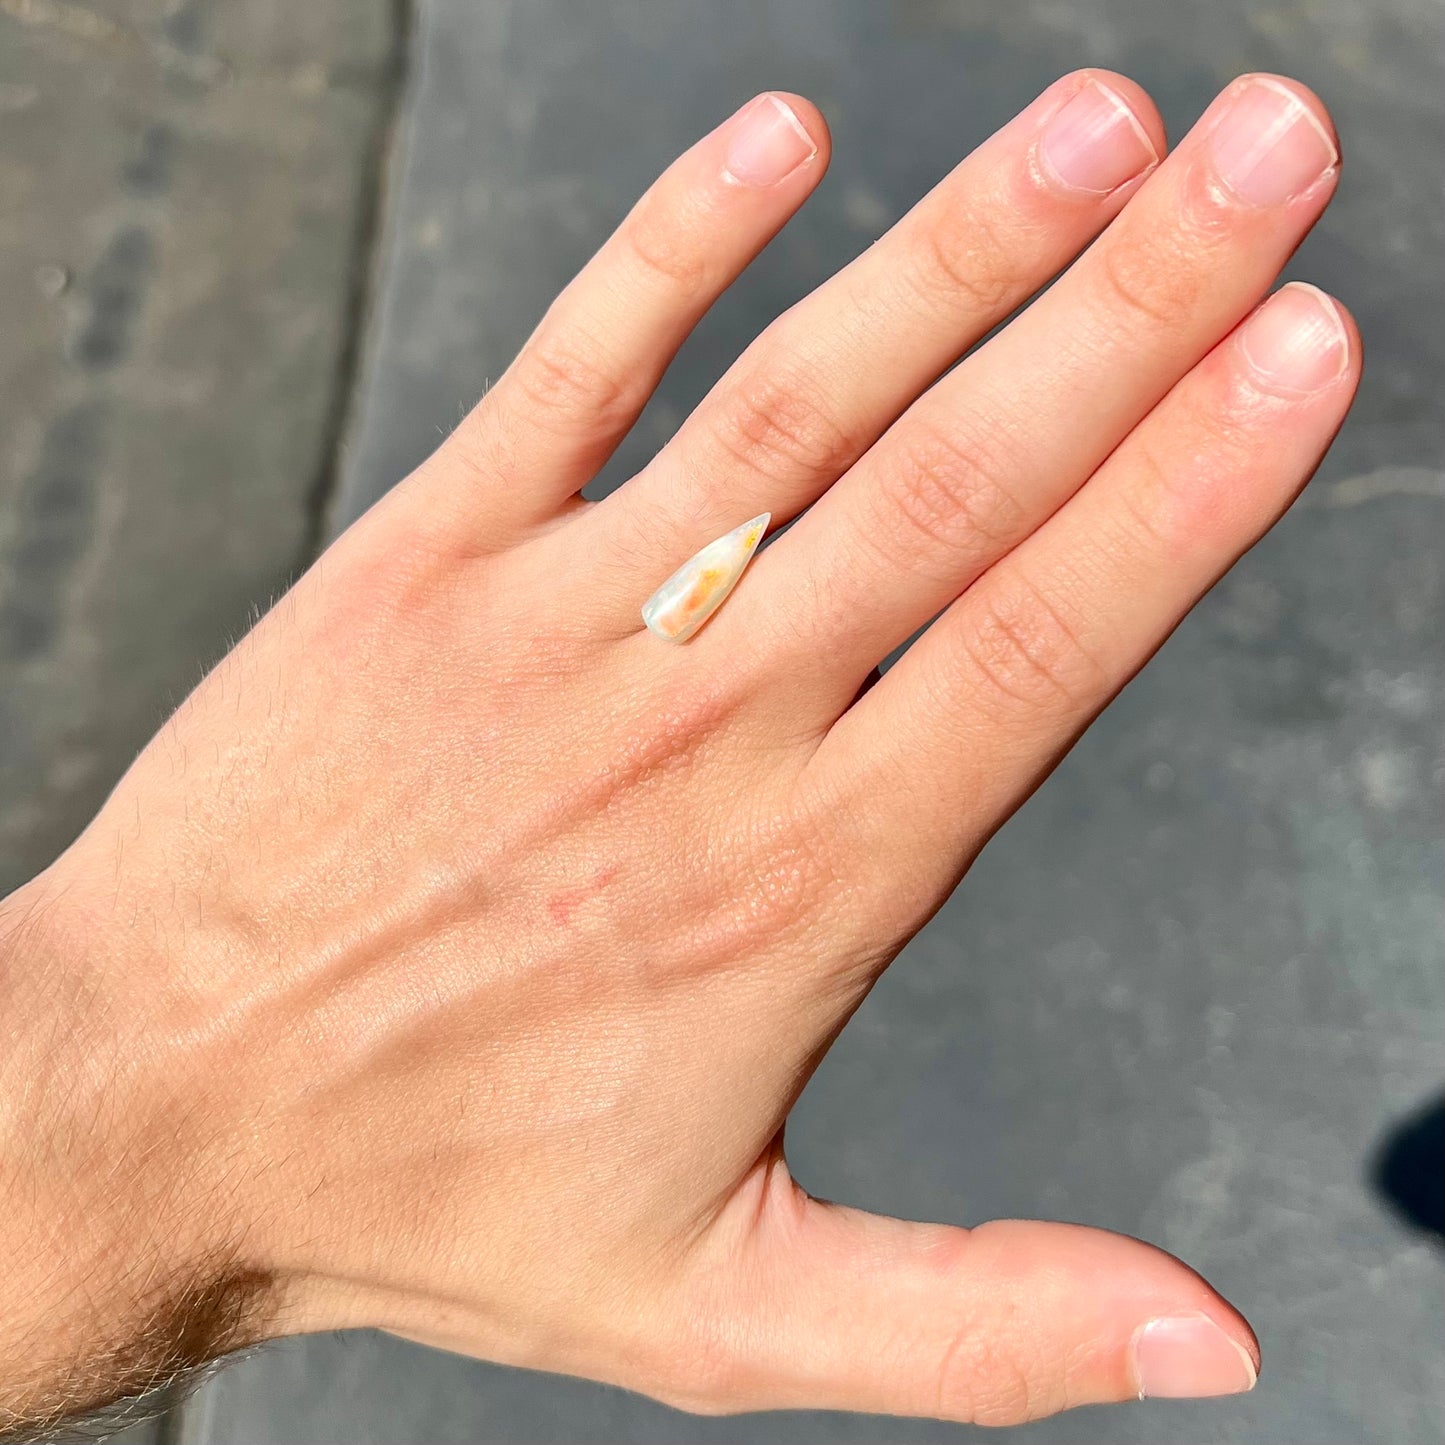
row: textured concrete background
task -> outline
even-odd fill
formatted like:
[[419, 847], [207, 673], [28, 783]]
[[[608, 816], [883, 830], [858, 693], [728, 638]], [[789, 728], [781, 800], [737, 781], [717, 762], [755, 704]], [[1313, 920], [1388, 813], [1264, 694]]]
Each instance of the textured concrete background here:
[[315, 552], [333, 479], [368, 274], [376, 199], [405, 36], [392, 0], [205, 0], [0, 0], [0, 823], [0, 894], [37, 872], [80, 830], [165, 715]]
[[[505, 364], [546, 303], [670, 155], [761, 87], [790, 87], [816, 98], [834, 126], [836, 162], [823, 190], [697, 334], [606, 480], [614, 483], [651, 452], [757, 328], [871, 240], [955, 160], [1061, 71], [1086, 62], [1126, 69], [1152, 91], [1177, 137], [1220, 85], [1245, 68], [1285, 69], [1317, 87], [1337, 115], [1348, 158], [1340, 198], [1290, 270], [1342, 294], [1367, 337], [1368, 376], [1353, 418], [1302, 504], [1216, 592], [986, 853], [956, 897], [881, 982], [805, 1094], [788, 1134], [795, 1171], [816, 1192], [876, 1209], [963, 1222], [1009, 1213], [1070, 1218], [1137, 1233], [1189, 1258], [1251, 1315], [1267, 1354], [1260, 1388], [1238, 1402], [1125, 1406], [1017, 1429], [1018, 1442], [1381, 1442], [1434, 1445], [1445, 1435], [1445, 1225], [1440, 1218], [1445, 1012], [1440, 929], [1442, 523], [1440, 105], [1445, 56], [1438, 0], [1224, 0], [1191, 8], [1157, 0], [783, 0], [734, 6], [699, 0], [421, 1], [363, 370], [352, 392], [344, 364], [375, 140], [397, 42], [384, 5], [262, 5], [197, 6], [1, 3], [0, 282], [14, 327], [0, 357], [3, 865], [21, 876], [76, 827], [164, 704], [305, 552], [328, 476], [334, 420], [352, 399], [330, 520], [344, 523], [422, 456]], [[946, 1425], [815, 1414], [697, 1421], [608, 1389], [488, 1367], [365, 1335], [287, 1342], [231, 1367], [161, 1430], [185, 1442], [954, 1441], [979, 1433]], [[126, 61], [75, 31], [79, 15], [123, 16], [149, 48]], [[265, 84], [268, 106], [242, 104], [227, 88]], [[141, 181], [158, 152], [170, 190]], [[259, 129], [227, 150], [225, 124]], [[177, 138], [147, 140], [157, 114]]]
[[0, 0], [0, 668], [0, 891], [24, 880], [72, 838], [164, 716], [313, 551], [332, 466], [352, 338], [398, 41], [388, 0], [132, 1], [83, 5], [55, 0]]

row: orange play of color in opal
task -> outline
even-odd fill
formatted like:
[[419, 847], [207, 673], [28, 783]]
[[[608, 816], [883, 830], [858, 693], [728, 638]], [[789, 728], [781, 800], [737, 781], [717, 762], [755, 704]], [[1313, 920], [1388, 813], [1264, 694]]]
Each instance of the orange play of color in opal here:
[[649, 598], [642, 610], [643, 621], [655, 635], [672, 642], [684, 642], [698, 630], [728, 595], [754, 554], [771, 518], [769, 512], [751, 519], [709, 544], [687, 561]]

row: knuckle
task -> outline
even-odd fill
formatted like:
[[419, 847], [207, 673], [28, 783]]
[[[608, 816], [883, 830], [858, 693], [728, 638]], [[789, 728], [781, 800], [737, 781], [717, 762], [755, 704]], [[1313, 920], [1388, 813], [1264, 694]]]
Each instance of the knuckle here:
[[1017, 574], [979, 591], [970, 601], [965, 623], [956, 633], [967, 669], [988, 688], [1010, 702], [1050, 712], [1078, 713], [1107, 692], [1104, 670], [1089, 654], [1065, 613], [1034, 586]]
[[774, 374], [757, 370], [740, 383], [726, 404], [715, 434], [731, 457], [748, 470], [777, 482], [800, 475], [810, 480], [831, 481], [852, 463], [859, 449], [856, 440], [837, 418], [828, 399], [820, 394], [815, 383], [781, 369]]
[[1197, 306], [1208, 278], [1203, 268], [1176, 247], [1156, 243], [1142, 244], [1122, 237], [1113, 244], [1106, 243], [1099, 252], [1104, 305], [1110, 315], [1122, 318], [1126, 327], [1173, 331]]
[[1006, 233], [995, 208], [988, 206], [948, 207], [936, 220], [920, 229], [912, 272], [916, 285], [930, 306], [936, 306], [941, 297], [952, 311], [958, 309], [960, 301], [969, 310], [982, 315], [996, 315], [1010, 309], [1015, 300], [1033, 287], [1025, 283], [1017, 264], [1009, 259], [1017, 253], [1017, 236]]
[[1270, 431], [1279, 415], [1273, 398], [1263, 396], [1235, 366], [1211, 367], [1207, 365], [1178, 392], [1178, 414], [1174, 429], [1177, 434], [1197, 438], [1204, 444], [1198, 449], [1213, 462], [1246, 471], [1256, 460], [1261, 440]]
[[734, 914], [753, 937], [769, 943], [788, 937], [800, 926], [805, 926], [823, 910], [825, 893], [838, 876], [837, 863], [824, 836], [816, 828], [785, 814], [756, 823], [744, 855], [748, 860], [746, 881], [739, 891]]
[[570, 427], [580, 418], [591, 418], [600, 428], [609, 429], [630, 423], [645, 394], [637, 374], [619, 366], [605, 348], [574, 327], [568, 327], [566, 335], [548, 325], [525, 348], [512, 374], [522, 402], [534, 419], [565, 417]]
[[950, 430], [920, 420], [908, 424], [897, 456], [886, 469], [878, 492], [881, 533], [900, 543], [904, 555], [916, 555], [920, 539], [930, 551], [942, 552], [951, 563], [960, 552], [986, 552], [1004, 546], [1022, 528], [1025, 511], [1001, 479], [1017, 469], [998, 438], [1003, 434], [976, 427]]
[[1145, 428], [1131, 441], [1127, 483], [1118, 489], [1121, 530], [1120, 545], [1129, 552], [1171, 557], [1194, 554], [1217, 547], [1217, 530], [1210, 525], [1200, 499], [1228, 494], [1230, 480], [1247, 475], [1257, 464], [1261, 422], [1243, 388], [1224, 384], [1223, 392], [1208, 400], [1188, 390], [1176, 395], [1167, 442]]
[[820, 836], [785, 815], [760, 818], [728, 833], [707, 888], [712, 902], [688, 947], [688, 957], [705, 972], [753, 967], [759, 959], [784, 951], [828, 910], [842, 874]]
[[676, 206], [664, 206], [647, 203], [638, 208], [622, 227], [620, 236], [626, 249], [647, 275], [667, 288], [690, 294], [706, 287], [711, 270], [709, 250], [696, 224], [689, 224], [691, 217], [680, 213]]
[[1020, 1424], [1047, 1412], [1039, 1410], [1032, 1378], [1015, 1352], [971, 1323], [956, 1332], [949, 1341], [939, 1365], [937, 1377], [937, 1406], [940, 1417], [987, 1427], [1006, 1427]]
[[1177, 469], [1166, 465], [1152, 441], [1137, 437], [1132, 460], [1130, 484], [1120, 489], [1121, 519], [1124, 524], [1120, 547], [1132, 553], [1143, 546], [1152, 550], [1172, 550], [1175, 542], [1168, 520], [1173, 512], [1167, 501], [1178, 488]]
[[1161, 560], [1189, 559], [1209, 552], [1218, 546], [1217, 529], [1201, 499], [1219, 495], [1224, 489], [1213, 484], [1215, 475], [1233, 469], [1223, 450], [1197, 453], [1181, 463], [1177, 456], [1171, 464], [1152, 441], [1139, 438], [1126, 484], [1118, 489], [1115, 514], [1108, 534], [1099, 536], [1098, 545], [1110, 554], [1113, 565], [1120, 570], [1137, 573], [1140, 566], [1158, 566]]

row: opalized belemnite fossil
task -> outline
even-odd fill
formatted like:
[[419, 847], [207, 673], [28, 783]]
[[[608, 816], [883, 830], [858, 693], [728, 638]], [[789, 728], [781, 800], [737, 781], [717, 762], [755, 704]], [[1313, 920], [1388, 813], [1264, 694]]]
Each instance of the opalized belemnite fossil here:
[[644, 622], [655, 635], [672, 642], [684, 642], [694, 634], [726, 598], [751, 559], [767, 527], [771, 513], [765, 513], [746, 522], [704, 547], [667, 579], [648, 600], [641, 611]]

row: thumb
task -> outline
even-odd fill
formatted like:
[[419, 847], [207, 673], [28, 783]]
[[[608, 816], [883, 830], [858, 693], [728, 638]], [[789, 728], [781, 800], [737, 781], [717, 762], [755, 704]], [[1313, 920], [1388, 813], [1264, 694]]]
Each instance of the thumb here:
[[1202, 1397], [1247, 1391], [1258, 1377], [1259, 1349], [1250, 1327], [1205, 1281], [1173, 1256], [1137, 1240], [1076, 1225], [1001, 1220], [971, 1230], [899, 1221], [817, 1201], [798, 1191], [793, 1199], [763, 1213], [742, 1248], [759, 1252], [736, 1276], [749, 1281], [749, 1300], [727, 1327], [734, 1349], [730, 1381], [737, 1408], [787, 1407], [834, 1408], [1007, 1426], [1081, 1405], [1144, 1397]]

